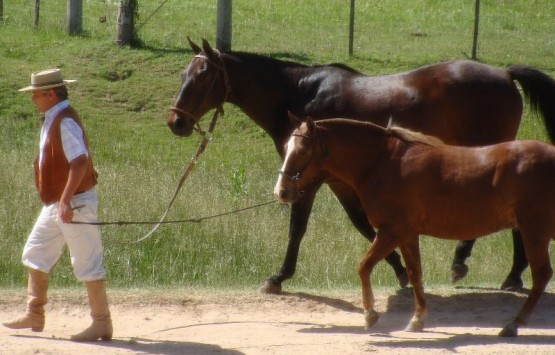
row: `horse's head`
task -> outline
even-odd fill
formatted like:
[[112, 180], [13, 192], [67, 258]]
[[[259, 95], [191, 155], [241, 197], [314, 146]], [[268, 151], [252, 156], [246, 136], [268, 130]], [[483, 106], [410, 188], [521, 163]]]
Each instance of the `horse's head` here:
[[203, 39], [203, 45], [202, 49], [188, 38], [190, 46], [195, 54], [195, 56], [182, 73], [182, 82], [178, 95], [167, 119], [167, 123], [174, 134], [181, 136], [190, 136], [194, 127], [205, 113], [214, 108], [222, 106], [226, 100], [229, 89], [229, 84], [226, 69], [220, 52], [215, 49], [211, 48], [207, 41]]
[[303, 196], [305, 190], [316, 178], [322, 171], [321, 162], [326, 154], [325, 148], [318, 135], [316, 125], [311, 117], [307, 117], [304, 122], [289, 112], [289, 116], [296, 128], [291, 135], [285, 146], [285, 155], [274, 190], [274, 194], [277, 200], [281, 203], [293, 203]]

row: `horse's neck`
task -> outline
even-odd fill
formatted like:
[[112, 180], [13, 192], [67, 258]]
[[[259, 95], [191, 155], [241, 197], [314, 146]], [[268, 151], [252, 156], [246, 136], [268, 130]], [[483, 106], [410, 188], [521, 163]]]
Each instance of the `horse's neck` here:
[[344, 172], [350, 176], [355, 176], [359, 173], [368, 172], [368, 167], [377, 164], [390, 154], [395, 154], [395, 151], [403, 147], [391, 143], [401, 141], [388, 135], [383, 128], [368, 125], [362, 122], [358, 122], [350, 125], [343, 125], [338, 119], [339, 129], [335, 129], [321, 132], [329, 158], [325, 159], [330, 166], [336, 173], [340, 175]]
[[297, 68], [293, 64], [289, 66], [280, 61], [269, 60], [260, 68], [247, 60], [231, 61], [227, 68], [230, 82], [231, 90], [227, 101], [238, 107], [252, 120], [263, 129], [276, 141], [283, 141], [293, 128], [287, 118], [287, 110], [294, 110], [291, 98], [295, 96], [295, 91], [299, 80], [295, 72], [302, 72], [304, 68], [301, 64]]

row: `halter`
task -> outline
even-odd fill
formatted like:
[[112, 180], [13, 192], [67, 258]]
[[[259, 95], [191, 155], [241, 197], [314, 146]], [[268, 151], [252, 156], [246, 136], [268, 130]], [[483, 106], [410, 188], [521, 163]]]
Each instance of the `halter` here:
[[[325, 159], [328, 155], [327, 150], [323, 142], [317, 135], [315, 130], [315, 135], [314, 137], [303, 134], [298, 134], [294, 133], [289, 136], [294, 137], [299, 137], [318, 142], [322, 151], [322, 158]], [[283, 176], [287, 178], [295, 183], [299, 182], [306, 167], [301, 171], [294, 174], [289, 174], [282, 170], [278, 171], [279, 175]], [[313, 157], [314, 151], [308, 161], [310, 163]], [[307, 165], [308, 167], [308, 162]]]
[[[206, 60], [217, 68], [218, 70], [214, 76], [209, 88], [200, 102], [199, 106], [204, 102], [213, 88], [218, 76], [218, 72], [221, 71], [225, 89], [222, 103], [216, 107], [216, 112], [214, 113], [212, 126], [214, 125], [218, 115], [223, 116], [224, 112], [223, 105], [227, 100], [231, 87], [229, 81], [229, 77], [221, 53], [216, 49], [212, 49], [216, 53], [220, 63], [217, 63], [207, 56], [202, 54], [198, 54], [193, 58], [201, 58]], [[199, 122], [201, 117], [196, 117], [191, 113], [183, 110], [173, 105], [170, 110], [188, 118], [194, 122], [195, 128], [203, 137], [206, 133], [200, 126]]]

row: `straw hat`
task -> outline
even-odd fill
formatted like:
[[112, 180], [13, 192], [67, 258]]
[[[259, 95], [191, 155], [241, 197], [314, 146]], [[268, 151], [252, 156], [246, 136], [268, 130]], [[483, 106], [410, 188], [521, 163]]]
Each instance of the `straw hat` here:
[[77, 80], [63, 80], [62, 74], [60, 69], [48, 69], [43, 71], [33, 73], [31, 76], [31, 85], [21, 89], [18, 91], [25, 92], [39, 90], [44, 90], [62, 86], [75, 82]]

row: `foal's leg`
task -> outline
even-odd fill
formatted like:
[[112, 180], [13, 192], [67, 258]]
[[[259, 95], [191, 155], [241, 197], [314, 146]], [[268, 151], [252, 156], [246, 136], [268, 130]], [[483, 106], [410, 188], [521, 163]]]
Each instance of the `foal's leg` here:
[[364, 310], [365, 322], [365, 329], [371, 328], [379, 319], [379, 314], [374, 310], [375, 300], [372, 290], [370, 278], [372, 271], [376, 264], [395, 249], [398, 244], [398, 240], [391, 234], [379, 231], [374, 241], [365, 255], [361, 260], [359, 264], [358, 270], [362, 291], [362, 301]]
[[[370, 224], [366, 214], [363, 209], [359, 199], [354, 191], [346, 185], [338, 181], [328, 182], [328, 184], [345, 210], [352, 223], [363, 236], [371, 242], [373, 242], [376, 235], [374, 228]], [[400, 255], [396, 251], [392, 251], [385, 258], [389, 265], [393, 268], [401, 288], [406, 287], [409, 280], [405, 268], [402, 263]]]
[[511, 270], [509, 274], [501, 286], [501, 289], [505, 290], [514, 291], [520, 291], [523, 287], [523, 282], [521, 278], [521, 275], [528, 265], [528, 260], [527, 260], [521, 235], [520, 231], [516, 229], [512, 231], [513, 243], [513, 264]]
[[530, 263], [532, 279], [532, 288], [523, 306], [517, 316], [502, 329], [498, 336], [510, 337], [514, 337], [518, 335], [518, 327], [528, 324], [529, 319], [546, 287], [553, 274], [549, 253], [549, 238], [537, 239], [529, 240], [523, 239], [524, 245], [526, 249], [526, 255]]
[[405, 329], [405, 331], [414, 332], [423, 332], [424, 324], [423, 320], [427, 313], [427, 304], [422, 283], [422, 272], [419, 245], [419, 237], [415, 235], [399, 246], [405, 262], [409, 278], [413, 288], [415, 303], [415, 311], [414, 315]]
[[276, 294], [281, 292], [282, 288], [282, 282], [292, 277], [295, 272], [300, 245], [306, 231], [308, 221], [314, 201], [316, 193], [321, 185], [316, 183], [311, 185], [311, 190], [307, 190], [301, 199], [291, 205], [289, 233], [289, 239], [285, 259], [278, 273], [267, 279], [260, 289], [260, 293], [269, 293]]

